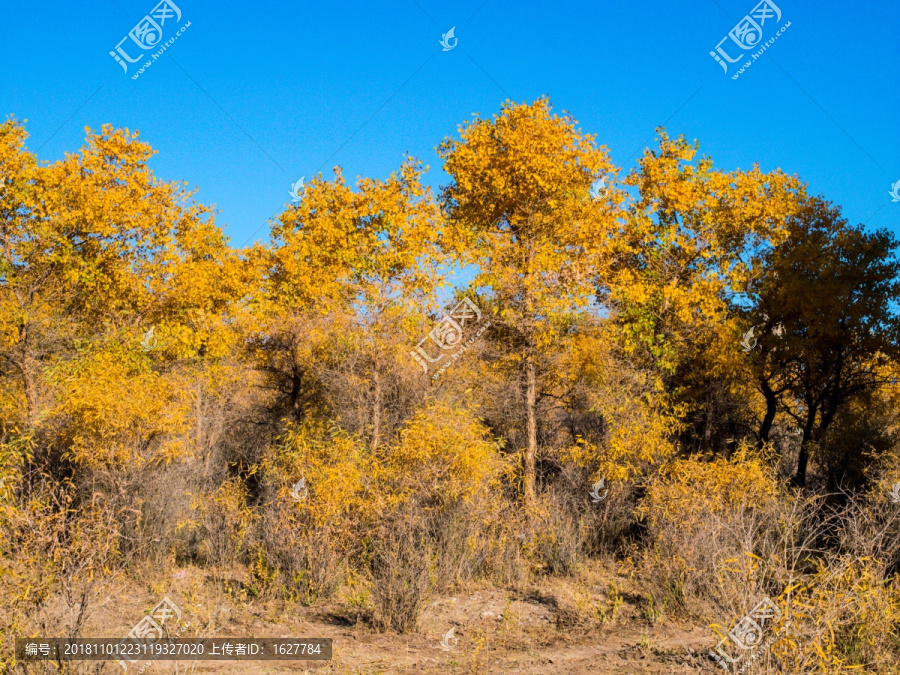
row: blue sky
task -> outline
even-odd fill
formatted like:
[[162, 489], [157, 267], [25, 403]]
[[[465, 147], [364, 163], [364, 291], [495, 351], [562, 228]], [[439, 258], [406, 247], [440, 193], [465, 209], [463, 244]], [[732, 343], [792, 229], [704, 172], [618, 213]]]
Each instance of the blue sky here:
[[[191, 23], [159, 59], [136, 79], [131, 78], [150, 52], [125, 73], [109, 54], [159, 0], [95, 0], [90, 3], [52, 2], [40, 4], [10, 0], [4, 4], [5, 34], [0, 47], [0, 112], [28, 120], [29, 148], [51, 162], [82, 146], [85, 125], [97, 129], [104, 123], [137, 130], [159, 153], [150, 163], [158, 177], [200, 188], [196, 199], [219, 208], [217, 219], [235, 246], [268, 237], [268, 221], [289, 204], [291, 183], [341, 165], [348, 180], [361, 175], [384, 178], [411, 152], [432, 168], [425, 181], [436, 187], [448, 182], [434, 148], [475, 112], [493, 116], [507, 96], [522, 103], [548, 94], [556, 110], [572, 112], [584, 130], [595, 134], [618, 166], [631, 170], [641, 149], [653, 142], [656, 125], [695, 140], [720, 168], [779, 168], [809, 183], [811, 191], [842, 205], [849, 220], [900, 233], [900, 205], [887, 194], [900, 177], [900, 4], [883, 0], [854, 4], [777, 1], [782, 17], [761, 25], [764, 42], [789, 21], [791, 25], [737, 80], [730, 79], [752, 50], [725, 74], [709, 53], [756, 4], [757, 0], [697, 0], [693, 2], [529, 2], [506, 0], [394, 0], [342, 3], [276, 2], [256, 4], [174, 0], [183, 15], [161, 26], [164, 42]], [[440, 37], [455, 25], [456, 44], [443, 52]], [[133, 57], [141, 51], [129, 37], [121, 46]], [[740, 50], [730, 38], [721, 46], [735, 58]]]

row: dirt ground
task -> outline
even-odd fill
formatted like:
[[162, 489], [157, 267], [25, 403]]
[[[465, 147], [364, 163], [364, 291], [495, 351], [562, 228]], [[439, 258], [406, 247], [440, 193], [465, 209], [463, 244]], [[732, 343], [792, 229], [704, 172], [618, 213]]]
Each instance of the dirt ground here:
[[[261, 638], [265, 637], [332, 638], [333, 658], [329, 661], [156, 661], [142, 673], [226, 673], [253, 675], [276, 673], [345, 673], [373, 675], [383, 673], [564, 673], [573, 675], [587, 673], [715, 673], [718, 669], [705, 655], [714, 640], [707, 627], [679, 625], [663, 617], [653, 625], [642, 616], [635, 603], [625, 599], [615, 611], [613, 620], [584, 626], [565, 622], [554, 588], [527, 594], [487, 588], [456, 596], [438, 597], [425, 607], [416, 635], [379, 634], [368, 623], [354, 618], [346, 603], [309, 607], [269, 604], [256, 599], [242, 600], [209, 589], [215, 586], [197, 572], [182, 571], [165, 589], [151, 583], [153, 591], [137, 594], [133, 586], [107, 598], [94, 610], [82, 637], [123, 637], [152, 606], [166, 595], [182, 608], [181, 620], [169, 628], [172, 634], [190, 622], [181, 637]], [[111, 661], [101, 672], [122, 672]], [[137, 662], [128, 669], [136, 673], [145, 662]], [[90, 672], [95, 672], [99, 662], [91, 662]], [[453, 633], [441, 643], [451, 628]]]

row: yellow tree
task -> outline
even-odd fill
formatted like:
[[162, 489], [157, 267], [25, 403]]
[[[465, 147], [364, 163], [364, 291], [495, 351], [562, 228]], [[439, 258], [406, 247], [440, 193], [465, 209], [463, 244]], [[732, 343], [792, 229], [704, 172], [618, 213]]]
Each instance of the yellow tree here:
[[[353, 191], [336, 168], [334, 181], [312, 180], [298, 205], [282, 213], [273, 228], [273, 243], [267, 268], [267, 314], [273, 317], [271, 340], [260, 344], [276, 362], [273, 366], [290, 403], [295, 418], [302, 418], [303, 404], [310, 404], [315, 389], [327, 390], [326, 403], [356, 431], [365, 432], [375, 450], [398, 419], [387, 419], [386, 400], [398, 401], [408, 395], [414, 370], [406, 345], [420, 327], [425, 307], [432, 302], [439, 280], [439, 262], [436, 245], [442, 217], [430, 190], [421, 184], [422, 166], [410, 157], [387, 180], [361, 179]], [[399, 404], [390, 410], [407, 407]]]
[[[0, 199], [0, 235], [3, 245], [0, 273], [0, 355], [7, 385], [22, 396], [23, 423], [30, 431], [53, 420], [64, 426], [90, 419], [107, 429], [126, 427], [140, 406], [130, 409], [121, 396], [110, 398], [109, 377], [97, 378], [93, 371], [128, 373], [151, 388], [144, 392], [152, 400], [153, 362], [140, 347], [141, 335], [155, 324], [157, 353], [171, 362], [207, 353], [223, 356], [235, 339], [224, 311], [237, 296], [242, 278], [241, 266], [205, 207], [188, 203], [191, 196], [180, 183], [159, 182], [146, 165], [154, 151], [134, 133], [105, 126], [100, 133], [88, 133], [86, 146], [51, 165], [39, 165], [24, 148], [26, 133], [12, 119], [0, 128], [0, 176], [4, 185]], [[99, 448], [88, 428], [69, 428], [61, 432], [69, 447]], [[101, 400], [122, 402], [122, 416], [114, 405], [97, 406]], [[133, 442], [142, 446], [153, 431], [143, 431]]]
[[752, 397], [751, 383], [746, 381], [739, 337], [747, 327], [733, 305], [747, 300], [743, 295], [754, 272], [755, 261], [786, 236], [788, 219], [799, 209], [800, 182], [778, 171], [763, 173], [757, 168], [727, 172], [715, 169], [710, 158], [696, 158], [698, 148], [681, 137], [672, 139], [660, 128], [658, 149], [645, 151], [639, 166], [623, 183], [638, 188], [638, 198], [629, 208], [620, 233], [607, 253], [611, 263], [599, 282], [600, 300], [614, 312], [626, 350], [641, 361], [650, 364], [675, 397], [695, 411], [691, 425], [701, 444], [707, 445], [714, 440], [714, 420], [720, 421], [732, 406], [718, 397]]
[[[32, 185], [37, 167], [36, 159], [24, 149], [27, 134], [22, 126], [10, 118], [0, 128], [0, 234], [4, 253], [0, 259], [0, 364], [4, 385], [4, 441], [7, 434], [7, 426], [21, 421], [30, 427], [36, 422], [38, 389], [37, 373], [40, 354], [32, 346], [37, 340], [36, 332], [49, 325], [44, 302], [33, 302], [39, 286], [48, 285], [39, 278], [33, 281], [23, 278], [22, 270], [31, 258], [40, 256], [40, 245], [31, 242], [42, 238], [40, 234], [30, 234], [29, 227], [35, 202]], [[16, 412], [24, 409], [25, 413], [20, 419]]]
[[524, 407], [525, 429], [521, 452], [524, 502], [529, 509], [535, 504], [536, 462], [539, 448], [538, 407], [552, 390], [552, 355], [572, 331], [578, 315], [589, 308], [597, 252], [614, 229], [617, 192], [595, 201], [588, 195], [593, 182], [613, 170], [604, 148], [597, 148], [593, 137], [581, 132], [570, 115], [557, 116], [546, 97], [527, 105], [505, 103], [500, 113], [488, 121], [477, 117], [461, 126], [459, 139], [445, 139], [438, 151], [453, 182], [444, 189], [443, 199], [449, 222], [442, 244], [463, 263], [478, 269], [472, 285], [485, 291], [495, 312], [490, 339], [504, 354], [497, 366], [517, 375]]
[[[196, 419], [195, 388], [210, 358], [223, 359], [235, 341], [228, 311], [238, 292], [242, 267], [205, 207], [194, 205], [181, 184], [158, 181], [146, 165], [154, 151], [126, 129], [89, 132], [84, 147], [53, 164], [41, 163], [26, 149], [26, 130], [12, 119], [0, 126], [0, 455], [0, 477], [4, 485], [1, 531], [10, 535], [3, 544], [4, 600], [9, 599], [9, 614], [26, 630], [49, 594], [63, 588], [70, 607], [87, 607], [94, 579], [113, 566], [124, 548], [141, 548], [152, 539], [148, 528], [161, 520], [150, 516], [175, 509], [155, 511], [143, 498], [151, 481], [138, 480], [150, 465], [180, 459], [209, 436]], [[170, 473], [164, 480], [167, 504], [180, 496]], [[141, 348], [142, 335], [155, 325], [156, 335]]]

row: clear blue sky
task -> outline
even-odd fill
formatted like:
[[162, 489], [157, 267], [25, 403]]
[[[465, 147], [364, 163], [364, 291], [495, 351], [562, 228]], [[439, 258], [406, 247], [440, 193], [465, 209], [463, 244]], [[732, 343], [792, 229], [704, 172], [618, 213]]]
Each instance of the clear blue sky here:
[[[748, 168], [757, 161], [765, 172], [778, 167], [808, 182], [811, 189], [842, 205], [849, 220], [900, 232], [900, 202], [893, 203], [887, 192], [900, 177], [900, 3], [882, 0], [860, 3], [818, 3], [777, 0], [783, 18], [763, 24], [764, 42], [789, 20], [792, 24], [737, 81], [730, 77], [747, 56], [725, 74], [709, 53], [755, 5], [755, 0], [701, 0], [682, 2], [415, 0], [337, 3], [176, 1], [183, 16], [161, 26], [166, 41], [188, 22], [192, 24], [138, 80], [130, 79], [147, 56], [125, 73], [109, 54], [158, 0], [94, 0], [88, 3], [6, 1], [0, 56], [0, 112], [28, 120], [29, 146], [41, 159], [54, 160], [82, 146], [85, 125], [97, 129], [104, 123], [135, 129], [159, 152], [150, 165], [159, 177], [199, 187], [198, 200], [219, 208], [217, 220], [236, 246], [268, 236], [268, 220], [288, 205], [290, 184], [341, 164], [346, 177], [386, 177], [408, 151], [432, 167], [425, 181], [437, 187], [447, 181], [433, 148], [474, 112], [493, 116], [507, 96], [521, 103], [548, 94], [557, 111], [568, 110], [609, 149], [614, 163], [629, 170], [658, 125], [700, 141], [701, 150], [723, 169]], [[458, 41], [451, 51], [441, 51], [440, 36], [454, 26]], [[133, 57], [140, 51], [130, 38], [122, 46]], [[721, 46], [734, 57], [739, 50], [730, 38]]]

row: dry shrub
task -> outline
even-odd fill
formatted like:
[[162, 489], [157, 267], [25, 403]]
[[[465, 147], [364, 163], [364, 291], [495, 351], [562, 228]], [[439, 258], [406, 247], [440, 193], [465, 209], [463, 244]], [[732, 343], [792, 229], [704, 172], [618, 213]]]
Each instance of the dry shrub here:
[[92, 492], [103, 497], [110, 511], [116, 513], [120, 552], [125, 560], [135, 567], [148, 563], [160, 565], [172, 555], [182, 559], [198, 557], [199, 540], [191, 541], [180, 534], [179, 525], [193, 507], [192, 493], [198, 492], [198, 474], [196, 462], [189, 461], [170, 464], [150, 464], [139, 467], [123, 467], [101, 468], [80, 472], [79, 491], [83, 499]]
[[191, 443], [190, 438], [191, 387], [188, 377], [175, 370], [158, 373], [147, 358], [136, 354], [123, 354], [116, 344], [107, 350], [98, 345], [78, 360], [69, 363], [55, 375], [60, 381], [59, 399], [63, 404], [48, 413], [48, 423], [58, 427], [58, 446], [66, 448], [66, 455], [81, 467], [95, 469], [103, 467], [122, 466], [132, 469], [151, 462], [171, 462], [188, 454]]
[[[477, 561], [477, 567], [473, 566], [475, 572], [474, 577], [486, 579], [499, 586], [514, 590], [524, 589], [528, 583], [531, 571], [531, 563], [526, 556], [525, 545], [528, 528], [527, 518], [522, 510], [499, 499], [492, 499], [489, 508], [472, 513], [473, 520], [468, 523], [468, 527], [472, 529], [469, 560]], [[461, 583], [466, 579], [461, 575], [456, 578]], [[463, 517], [462, 510], [459, 517]]]
[[100, 498], [83, 504], [76, 502], [76, 489], [68, 481], [58, 484], [43, 477], [36, 480], [27, 492], [7, 493], [0, 497], [0, 596], [4, 600], [0, 606], [0, 672], [14, 664], [12, 650], [14, 637], [55, 635], [59, 636], [78, 637], [99, 601], [107, 581], [114, 578], [121, 568], [115, 515]]
[[[761, 619], [763, 630], [756, 646], [744, 651], [733, 645], [729, 631], [742, 617], [734, 616], [727, 626], [713, 624], [719, 638], [725, 638], [719, 646], [734, 662], [733, 672], [791, 675], [834, 674], [848, 672], [897, 673], [891, 666], [899, 661], [898, 624], [900, 613], [900, 586], [896, 580], [886, 583], [878, 577], [878, 566], [874, 561], [844, 556], [824, 556], [813, 573], [794, 577], [779, 594], [771, 593], [769, 598], [777, 609], [771, 619]], [[750, 612], [746, 607], [744, 617]]]
[[[576, 579], [557, 578], [550, 581], [549, 599], [554, 611], [557, 628], [572, 633], [585, 635], [600, 629], [605, 625], [615, 623], [624, 604], [624, 598], [617, 582], [608, 578], [608, 571], [596, 565], [585, 565]], [[601, 591], [602, 580], [606, 580], [606, 592]]]
[[624, 550], [631, 539], [635, 523], [635, 513], [638, 503], [637, 492], [633, 485], [614, 483], [607, 487], [608, 495], [600, 504], [590, 504], [588, 523], [590, 527], [588, 543], [592, 554], [611, 554]]
[[587, 591], [581, 588], [566, 586], [553, 593], [553, 602], [557, 628], [574, 632], [587, 633], [597, 629], [603, 622], [605, 616], [602, 604]]
[[384, 526], [371, 539], [372, 550], [371, 571], [371, 596], [374, 607], [372, 619], [375, 626], [380, 630], [404, 633], [414, 631], [433, 584], [432, 579], [433, 550], [428, 538], [426, 529], [413, 511], [409, 510], [405, 515]]
[[477, 495], [471, 499], [454, 501], [439, 508], [424, 510], [418, 516], [427, 527], [429, 541], [435, 552], [435, 592], [443, 592], [454, 587], [459, 588], [464, 587], [472, 580], [490, 575], [491, 537], [493, 533], [492, 524], [499, 515], [496, 501], [483, 495]]
[[395, 500], [414, 498], [424, 504], [444, 505], [489, 493], [496, 485], [503, 466], [499, 452], [499, 445], [485, 425], [466, 409], [436, 402], [416, 414], [401, 430], [399, 440], [384, 453], [383, 468], [387, 485]]
[[526, 558], [524, 557], [520, 540], [512, 535], [507, 531], [503, 531], [487, 542], [489, 549], [488, 569], [490, 570], [490, 577], [493, 582], [509, 589], [522, 589], [528, 584], [530, 577], [530, 567]]
[[[561, 487], [566, 496], [565, 502], [572, 511], [579, 513], [583, 538], [584, 554], [592, 557], [607, 554], [615, 554], [625, 551], [635, 532], [635, 513], [639, 500], [639, 487], [628, 481], [605, 481], [602, 488], [598, 488], [604, 497], [597, 503], [591, 495], [595, 484], [603, 477], [583, 471], [574, 471], [572, 467], [567, 467], [569, 475], [564, 483], [560, 481], [555, 487], [558, 491]], [[562, 488], [565, 483], [570, 487]]]
[[503, 504], [500, 494], [499, 481], [505, 465], [499, 453], [499, 446], [482, 422], [466, 409], [436, 401], [414, 416], [403, 428], [397, 443], [390, 447], [383, 458], [384, 484], [391, 504], [407, 505], [425, 527], [428, 544], [435, 556], [435, 590], [442, 591], [454, 586], [463, 586], [475, 578], [493, 576], [498, 570], [511, 571], [495, 545], [504, 543]]
[[[486, 530], [498, 521], [501, 507], [495, 486], [501, 466], [497, 446], [482, 423], [464, 409], [436, 403], [424, 409], [406, 423], [395, 441], [374, 449], [359, 436], [316, 421], [288, 425], [274, 448], [266, 454], [263, 464], [262, 515], [255, 529], [255, 547], [250, 571], [252, 587], [309, 603], [332, 595], [345, 575], [344, 564], [371, 572], [374, 623], [384, 630], [413, 630], [422, 604], [429, 590], [464, 584], [477, 576], [490, 574], [496, 557]], [[290, 486], [303, 477], [307, 491], [299, 501], [289, 498]]]
[[537, 572], [559, 575], [573, 575], [587, 560], [620, 547], [626, 531], [634, 525], [634, 487], [616, 481], [601, 490], [603, 497], [598, 503], [591, 496], [592, 485], [587, 482], [588, 473], [580, 472], [573, 476], [563, 476], [539, 497], [528, 528], [532, 535], [525, 541], [525, 552]]
[[[618, 339], [609, 334], [600, 340], [584, 336], [575, 339], [566, 359], [586, 375], [589, 386], [583, 389], [582, 418], [589, 418], [593, 423], [574, 427], [566, 441], [549, 453], [559, 466], [574, 508], [583, 515], [582, 528], [586, 530], [585, 546], [588, 554], [621, 553], [633, 535], [635, 527], [635, 510], [639, 496], [638, 484], [646, 484], [679, 449], [674, 440], [681, 429], [684, 410], [672, 402], [648, 373], [631, 363], [612, 347]], [[604, 480], [607, 496], [600, 505], [592, 502], [588, 496], [594, 484]], [[597, 327], [601, 333], [618, 330], [621, 326], [606, 325]]]
[[900, 571], [900, 504], [894, 503], [889, 495], [891, 486], [900, 479], [900, 474], [895, 480], [887, 481], [882, 485], [876, 484], [864, 499], [850, 494], [843, 495], [847, 501], [846, 505], [837, 517], [838, 523], [837, 529], [838, 539], [843, 550], [851, 552], [858, 557], [879, 561], [882, 566], [881, 575], [885, 578]]
[[[757, 559], [743, 555], [772, 548], [772, 542], [778, 539], [778, 527], [783, 505], [780, 492], [772, 471], [762, 459], [743, 455], [730, 461], [720, 460], [707, 462], [691, 459], [673, 462], [665, 473], [650, 485], [638, 512], [647, 525], [645, 550], [638, 553], [642, 561], [642, 574], [653, 603], [656, 607], [677, 607], [699, 615], [707, 604], [713, 603], [713, 614], [738, 610], [761, 586], [762, 576], [756, 565]], [[730, 583], [734, 578], [742, 590]]]
[[179, 529], [187, 529], [196, 542], [199, 562], [214, 567], [223, 574], [240, 563], [246, 561], [249, 548], [248, 534], [257, 516], [248, 504], [248, 497], [246, 487], [241, 479], [233, 478], [226, 481], [211, 495], [198, 495], [192, 505], [193, 517], [179, 522]]
[[[261, 468], [262, 483], [261, 502], [255, 510], [259, 516], [252, 533], [253, 556], [249, 572], [251, 587], [260, 592], [309, 605], [332, 597], [345, 576], [345, 565], [350, 556], [359, 554], [366, 532], [375, 522], [385, 499], [377, 489], [379, 470], [371, 453], [359, 437], [319, 422], [308, 421], [302, 424], [289, 424], [274, 447], [266, 451]], [[305, 488], [299, 501], [291, 497], [291, 487], [303, 478]]]
[[361, 437], [324, 422], [311, 420], [300, 424], [289, 424], [275, 446], [266, 452], [261, 468], [266, 486], [266, 496], [271, 502], [288, 500], [291, 486], [303, 478], [307, 490], [302, 501], [295, 502], [290, 521], [301, 529], [329, 529], [336, 540], [345, 546], [357, 545], [364, 535], [367, 526], [375, 521], [387, 499], [379, 485], [382, 472], [376, 457]]
[[900, 583], [896, 577], [885, 581], [881, 564], [874, 559], [829, 556], [814, 573], [801, 582], [788, 586], [775, 602], [787, 607], [786, 615], [790, 617], [795, 628], [793, 637], [773, 644], [773, 656], [786, 673], [814, 672], [819, 673], [845, 672], [846, 668], [868, 665], [877, 669], [871, 672], [893, 672], [888, 670], [878, 670], [878, 664], [900, 663]]
[[520, 542], [511, 534], [509, 523], [501, 518], [499, 503], [482, 495], [475, 495], [470, 498], [426, 507], [417, 502], [408, 502], [392, 516], [386, 517], [371, 538], [370, 581], [374, 624], [382, 630], [410, 631], [415, 629], [419, 614], [430, 594], [464, 587], [474, 579], [489, 578], [504, 584], [521, 587], [527, 576], [527, 566], [522, 558]]
[[569, 575], [575, 572], [579, 564], [584, 560], [587, 529], [585, 523], [585, 516], [580, 513], [577, 504], [573, 503], [573, 497], [560, 491], [551, 491], [540, 496], [532, 517], [532, 535], [526, 547], [527, 554], [536, 565], [539, 571], [555, 575]]
[[[897, 554], [896, 519], [885, 513], [878, 515], [878, 504], [862, 504], [851, 498], [846, 507], [826, 512], [822, 499], [785, 491], [764, 459], [743, 454], [730, 461], [701, 462], [693, 459], [676, 462], [651, 486], [640, 510], [647, 522], [648, 546], [641, 559], [641, 574], [649, 593], [648, 602], [657, 607], [677, 607], [689, 615], [715, 617], [714, 630], [739, 662], [735, 669], [746, 668], [743, 672], [824, 673], [898, 660], [900, 607], [900, 584], [883, 560]], [[771, 647], [744, 652], [731, 645], [728, 632], [766, 597], [780, 607], [781, 619], [767, 629], [762, 638], [775, 640]], [[837, 544], [841, 554], [821, 549], [822, 545]]]
[[255, 532], [254, 555], [250, 569], [251, 585], [262, 593], [309, 605], [331, 598], [338, 589], [345, 574], [345, 558], [338, 552], [334, 534], [327, 528], [303, 528], [297, 520], [294, 506], [282, 500], [266, 512]]
[[[331, 557], [351, 559], [365, 567], [371, 560], [361, 558], [362, 545], [371, 530], [378, 531], [404, 510], [411, 509], [421, 521], [421, 535], [436, 553], [441, 568], [435, 571], [442, 588], [465, 582], [482, 573], [489, 557], [483, 530], [500, 512], [499, 500], [494, 490], [501, 465], [497, 447], [484, 425], [465, 409], [436, 403], [420, 411], [404, 425], [396, 441], [374, 449], [360, 437], [320, 423], [290, 425], [264, 463], [267, 505], [261, 542], [271, 563], [285, 570], [305, 567], [315, 578], [316, 567], [330, 580], [319, 585], [321, 590], [333, 587]], [[288, 503], [287, 493], [291, 484], [304, 477], [308, 493], [301, 501]], [[313, 544], [323, 555], [312, 557]], [[292, 561], [298, 554], [306, 559]]]

